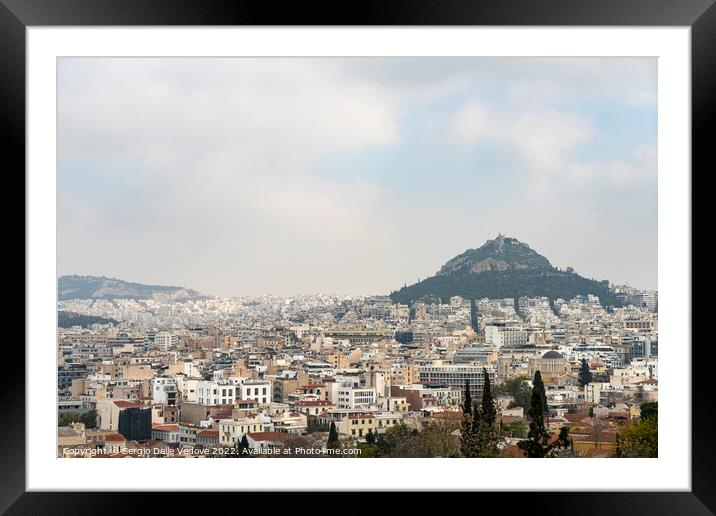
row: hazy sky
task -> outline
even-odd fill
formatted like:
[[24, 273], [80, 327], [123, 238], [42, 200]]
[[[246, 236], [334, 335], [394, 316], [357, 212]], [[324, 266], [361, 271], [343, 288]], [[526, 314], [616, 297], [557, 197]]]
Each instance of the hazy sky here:
[[218, 296], [270, 293], [385, 293], [434, 274], [445, 261], [502, 233], [527, 243], [559, 267], [571, 266], [582, 275], [649, 288], [657, 288], [657, 61], [652, 58], [309, 58], [231, 58], [211, 59], [63, 58], [58, 60], [58, 274], [106, 275], [146, 283], [180, 285]]

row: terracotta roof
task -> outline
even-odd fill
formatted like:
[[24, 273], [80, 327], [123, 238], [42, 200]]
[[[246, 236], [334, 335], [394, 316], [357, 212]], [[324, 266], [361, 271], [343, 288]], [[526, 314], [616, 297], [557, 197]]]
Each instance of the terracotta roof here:
[[143, 404], [126, 400], [115, 400], [114, 403], [118, 408], [140, 408], [144, 406]]
[[121, 434], [117, 433], [111, 433], [113, 434], [106, 435], [104, 439], [105, 441], [116, 442], [120, 442], [128, 440]]
[[165, 425], [152, 425], [152, 430], [165, 431], [179, 431], [180, 428], [178, 424], [167, 424]]
[[295, 403], [295, 405], [300, 406], [313, 406], [332, 405], [332, 402], [325, 400], [300, 400]]
[[219, 434], [219, 430], [212, 430], [206, 429], [208, 430], [204, 430], [197, 432], [198, 437], [199, 436], [208, 437], [217, 437], [218, 439]]
[[296, 436], [283, 432], [258, 432], [254, 433], [249, 433], [246, 435], [255, 441], [285, 441], [293, 439]]
[[589, 418], [589, 414], [586, 412], [581, 412], [579, 413], [566, 413], [564, 414], [564, 418], [573, 423], [579, 422], [585, 419], [585, 418]]

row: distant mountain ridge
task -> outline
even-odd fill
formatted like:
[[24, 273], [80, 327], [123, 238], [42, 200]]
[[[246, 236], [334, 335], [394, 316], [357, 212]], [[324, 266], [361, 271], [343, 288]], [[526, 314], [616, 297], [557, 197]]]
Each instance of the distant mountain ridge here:
[[71, 275], [67, 275], [58, 277], [58, 300], [81, 299], [155, 299], [180, 300], [201, 297], [200, 293], [194, 290], [182, 287], [172, 286], [149, 285], [124, 281], [120, 279], [104, 277]]
[[591, 294], [598, 296], [603, 305], [617, 305], [617, 299], [609, 288], [609, 282], [585, 278], [577, 274], [570, 268], [560, 270], [552, 266], [549, 260], [515, 238], [507, 237], [500, 234], [495, 239], [489, 240], [481, 247], [467, 250], [446, 262], [434, 276], [391, 293], [390, 297], [395, 302], [406, 304], [422, 299], [434, 301], [439, 298], [444, 302], [456, 295], [469, 299], [490, 298], [509, 298], [545, 296], [552, 300], [559, 298], [569, 299], [579, 295]]

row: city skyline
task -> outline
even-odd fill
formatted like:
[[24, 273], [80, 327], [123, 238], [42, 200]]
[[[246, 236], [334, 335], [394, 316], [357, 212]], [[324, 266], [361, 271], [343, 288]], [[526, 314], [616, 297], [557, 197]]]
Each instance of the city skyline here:
[[573, 267], [579, 274], [644, 289], [657, 289], [656, 60], [651, 58], [441, 58], [185, 59], [63, 58], [58, 61], [58, 186], [57, 190], [58, 274], [104, 275], [144, 283], [182, 286], [220, 297], [265, 293], [287, 296], [322, 292], [349, 295], [384, 294], [432, 275], [452, 256], [480, 245], [500, 232], [524, 241], [560, 268]]

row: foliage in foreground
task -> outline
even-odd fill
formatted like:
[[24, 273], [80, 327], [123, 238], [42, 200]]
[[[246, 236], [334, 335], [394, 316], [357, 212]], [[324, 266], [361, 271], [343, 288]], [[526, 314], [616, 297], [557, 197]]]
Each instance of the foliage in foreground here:
[[654, 458], [658, 457], [658, 404], [655, 402], [646, 403], [641, 406], [641, 416], [640, 421], [625, 426], [617, 435], [617, 445], [616, 456], [623, 458]]
[[528, 413], [530, 423], [527, 439], [519, 442], [518, 446], [526, 457], [533, 458], [544, 458], [556, 456], [559, 450], [570, 445], [567, 427], [562, 427], [556, 440], [551, 440], [550, 434], [545, 425], [544, 419], [546, 411], [546, 397], [540, 371], [536, 371], [534, 378], [530, 407]]
[[463, 414], [461, 429], [461, 452], [464, 457], [496, 457], [498, 453], [497, 445], [499, 437], [495, 424], [497, 412], [491, 390], [491, 385], [487, 371], [483, 367], [484, 383], [481, 403], [472, 402], [471, 398], [469, 381], [466, 381], [464, 397]]

